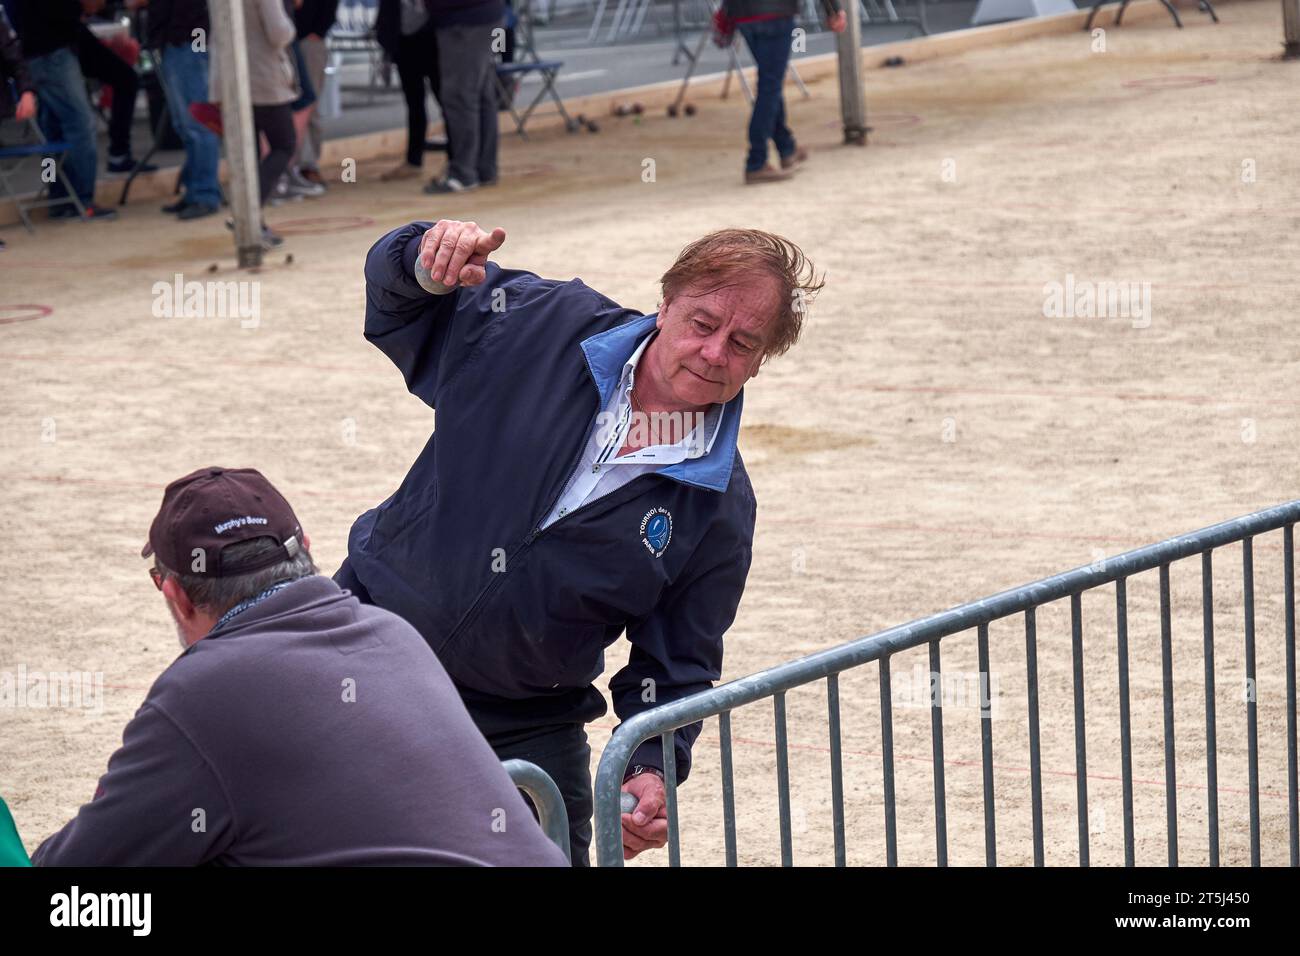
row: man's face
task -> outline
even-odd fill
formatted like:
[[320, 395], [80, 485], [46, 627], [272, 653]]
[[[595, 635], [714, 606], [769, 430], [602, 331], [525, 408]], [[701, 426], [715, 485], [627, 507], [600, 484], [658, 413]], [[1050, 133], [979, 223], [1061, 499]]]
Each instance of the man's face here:
[[735, 397], [749, 378], [757, 375], [779, 306], [779, 288], [775, 279], [765, 276], [753, 281], [743, 281], [707, 292], [688, 289], [664, 301], [656, 322], [659, 333], [655, 346], [657, 376], [676, 400], [691, 407], [726, 402]]

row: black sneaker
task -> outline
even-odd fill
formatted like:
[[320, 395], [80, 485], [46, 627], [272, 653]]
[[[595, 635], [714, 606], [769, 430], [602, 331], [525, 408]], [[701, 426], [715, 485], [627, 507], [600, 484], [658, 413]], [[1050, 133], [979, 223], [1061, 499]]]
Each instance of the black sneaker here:
[[56, 220], [73, 220], [81, 218], [87, 221], [92, 220], [102, 220], [107, 221], [116, 219], [118, 215], [116, 210], [99, 206], [92, 203], [84, 205], [84, 216], [79, 215], [75, 206], [69, 203], [59, 207], [52, 208], [49, 213], [49, 218]]
[[106, 167], [108, 172], [113, 173], [150, 172], [155, 171], [160, 167], [151, 163], [138, 162], [128, 155], [124, 157], [109, 157]]
[[186, 199], [182, 198], [160, 208], [163, 214], [178, 214], [189, 204]]
[[205, 203], [188, 203], [178, 212], [177, 217], [179, 220], [186, 221], [205, 217], [217, 213], [219, 210], [217, 206]]

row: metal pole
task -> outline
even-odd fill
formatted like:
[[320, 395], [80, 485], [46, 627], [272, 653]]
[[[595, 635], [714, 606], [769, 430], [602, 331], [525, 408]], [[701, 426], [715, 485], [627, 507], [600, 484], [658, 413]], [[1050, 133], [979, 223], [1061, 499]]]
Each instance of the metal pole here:
[[212, 36], [221, 82], [223, 136], [230, 177], [229, 197], [234, 220], [234, 231], [239, 268], [260, 267], [263, 253], [258, 178], [258, 145], [254, 129], [249, 76], [248, 49], [242, 0], [214, 0], [209, 5], [212, 27]]
[[838, 68], [842, 117], [845, 143], [865, 146], [867, 132], [865, 98], [862, 74], [860, 25], [859, 20], [859, 0], [843, 0], [847, 21], [846, 27], [837, 37]]
[[1300, 58], [1300, 0], [1282, 0], [1284, 36], [1284, 58]]

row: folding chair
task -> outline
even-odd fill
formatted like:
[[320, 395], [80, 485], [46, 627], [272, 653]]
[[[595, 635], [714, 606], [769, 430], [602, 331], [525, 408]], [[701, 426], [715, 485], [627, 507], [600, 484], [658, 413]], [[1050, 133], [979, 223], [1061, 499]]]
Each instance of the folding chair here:
[[[554, 84], [559, 71], [563, 65], [562, 61], [537, 61], [530, 61], [496, 64], [496, 80], [499, 97], [504, 101], [516, 124], [517, 131], [521, 137], [528, 139], [525, 129], [526, 122], [537, 106], [548, 93], [555, 102], [559, 113], [564, 118], [566, 131], [573, 132], [578, 128], [578, 122], [569, 116]], [[521, 114], [517, 111], [511, 86], [515, 78], [534, 71], [540, 74], [543, 86]]]
[[[505, 103], [515, 122], [517, 131], [521, 137], [527, 139], [525, 128], [526, 122], [542, 99], [549, 94], [556, 104], [559, 113], [563, 118], [567, 132], [575, 132], [579, 125], [567, 112], [555, 86], [556, 77], [564, 61], [552, 60], [542, 61], [535, 48], [530, 0], [520, 0], [516, 11], [516, 52], [518, 59], [511, 63], [496, 63], [495, 76], [499, 100]], [[542, 87], [521, 115], [515, 108], [513, 86], [517, 79], [531, 72], [537, 72], [541, 75]]]
[[[84, 219], [86, 215], [85, 208], [67, 180], [61, 165], [61, 158], [70, 148], [68, 143], [61, 141], [47, 141], [33, 118], [24, 122], [9, 120], [0, 122], [0, 193], [0, 199], [8, 199], [14, 203], [28, 232], [36, 231], [27, 212], [31, 209], [60, 206], [69, 201], [73, 203], [80, 217]], [[21, 193], [22, 185], [20, 180], [30, 162], [42, 167], [44, 157], [56, 158], [52, 168], [54, 180], [61, 183], [68, 193], [65, 197], [48, 198], [48, 183], [43, 176], [38, 176], [44, 186], [33, 195], [26, 196]], [[22, 141], [9, 145], [9, 137], [14, 131]]]

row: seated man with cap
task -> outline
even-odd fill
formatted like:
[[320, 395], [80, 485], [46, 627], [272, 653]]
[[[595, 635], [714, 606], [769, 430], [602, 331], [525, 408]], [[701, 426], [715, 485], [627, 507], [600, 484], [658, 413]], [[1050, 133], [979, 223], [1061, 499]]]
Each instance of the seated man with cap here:
[[142, 555], [154, 558], [149, 572], [171, 611], [183, 651], [155, 682], [130, 723], [93, 797], [62, 830], [45, 840], [32, 856], [36, 865], [566, 865], [565, 856], [544, 834], [501, 764], [466, 712], [457, 691], [423, 638], [398, 616], [356, 599], [316, 571], [307, 538], [286, 499], [255, 469], [203, 468], [168, 485]]

